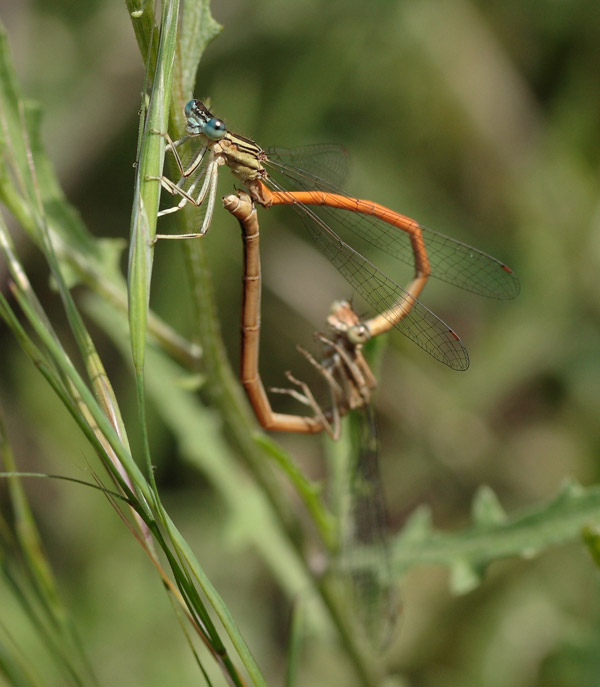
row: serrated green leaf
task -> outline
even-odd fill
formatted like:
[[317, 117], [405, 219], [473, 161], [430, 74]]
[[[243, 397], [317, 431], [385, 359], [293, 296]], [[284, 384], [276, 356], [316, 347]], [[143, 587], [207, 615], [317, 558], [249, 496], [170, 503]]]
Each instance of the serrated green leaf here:
[[392, 542], [393, 563], [397, 576], [409, 568], [422, 565], [439, 565], [451, 569], [453, 589], [467, 589], [481, 579], [481, 575], [492, 562], [511, 557], [531, 558], [554, 546], [579, 539], [583, 528], [591, 522], [600, 522], [600, 487], [596, 486], [585, 489], [573, 481], [567, 481], [553, 500], [498, 520], [499, 505], [489, 493], [481, 497], [482, 509], [487, 512], [485, 518], [460, 531], [446, 533], [430, 529], [428, 513], [418, 509], [408, 522], [404, 530], [397, 535]]
[[472, 509], [473, 520], [475, 524], [484, 526], [498, 524], [503, 522], [508, 518], [496, 495], [490, 487], [483, 485], [477, 491], [473, 500]]
[[414, 510], [407, 520], [398, 538], [405, 545], [415, 542], [425, 541], [431, 534], [433, 530], [432, 525], [432, 516], [431, 509], [425, 505], [421, 505]]
[[479, 586], [483, 577], [484, 570], [475, 567], [465, 560], [458, 560], [452, 564], [450, 572], [450, 590], [457, 595], [466, 594]]

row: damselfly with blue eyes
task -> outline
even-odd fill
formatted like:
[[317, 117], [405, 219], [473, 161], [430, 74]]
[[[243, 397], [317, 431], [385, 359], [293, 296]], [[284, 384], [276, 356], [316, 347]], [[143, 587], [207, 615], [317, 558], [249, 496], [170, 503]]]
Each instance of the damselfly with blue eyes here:
[[[192, 238], [204, 235], [210, 224], [214, 208], [219, 166], [228, 166], [236, 179], [244, 185], [254, 202], [266, 208], [275, 205], [291, 205], [300, 216], [316, 243], [351, 286], [377, 312], [375, 316], [358, 324], [348, 332], [349, 339], [359, 343], [395, 327], [436, 359], [456, 370], [466, 370], [469, 365], [468, 353], [457, 334], [417, 299], [431, 275], [480, 295], [502, 299], [514, 298], [519, 292], [519, 282], [512, 270], [501, 261], [473, 247], [420, 225], [416, 221], [374, 202], [349, 196], [338, 190], [326, 177], [343, 178], [345, 166], [343, 150], [334, 146], [311, 146], [294, 150], [276, 149], [263, 150], [252, 140], [228, 131], [223, 121], [215, 116], [198, 100], [192, 100], [185, 107], [187, 135], [174, 142], [165, 134], [182, 176], [177, 183], [164, 176], [159, 179], [166, 190], [181, 197], [179, 204], [158, 213], [164, 215], [179, 210], [189, 203], [204, 208], [204, 219], [197, 233], [171, 235], [159, 234], [156, 238]], [[363, 240], [415, 268], [414, 278], [403, 289], [339, 236], [336, 226], [351, 231]], [[177, 149], [191, 140], [199, 144], [188, 163], [184, 165]]]

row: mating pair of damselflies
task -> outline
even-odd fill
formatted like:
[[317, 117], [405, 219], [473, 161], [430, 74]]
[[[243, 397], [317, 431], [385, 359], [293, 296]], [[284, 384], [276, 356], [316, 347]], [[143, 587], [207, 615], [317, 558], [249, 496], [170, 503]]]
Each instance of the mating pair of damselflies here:
[[[512, 270], [499, 260], [466, 244], [419, 225], [416, 221], [373, 202], [345, 195], [325, 177], [344, 178], [346, 165], [344, 150], [334, 146], [310, 146], [293, 150], [275, 149], [265, 151], [250, 139], [228, 131], [223, 121], [215, 116], [197, 99], [186, 104], [187, 135], [174, 142], [167, 137], [181, 174], [177, 184], [163, 176], [160, 181], [168, 191], [180, 196], [180, 203], [159, 214], [174, 212], [189, 203], [203, 208], [204, 219], [197, 233], [186, 235], [158, 235], [163, 238], [193, 237], [205, 235], [210, 224], [215, 202], [219, 166], [228, 166], [236, 178], [244, 185], [253, 201], [261, 206], [290, 205], [297, 211], [317, 244], [354, 290], [370, 304], [377, 315], [349, 329], [350, 340], [363, 341], [395, 327], [435, 358], [456, 370], [465, 370], [469, 364], [468, 354], [457, 334], [417, 299], [430, 274], [480, 295], [509, 300], [518, 294], [519, 282]], [[415, 276], [406, 287], [402, 288], [341, 238], [335, 226], [347, 229], [390, 256], [414, 266]], [[177, 149], [188, 141], [198, 146], [185, 167]]]
[[[241, 221], [246, 246], [243, 330], [242, 379], [260, 423], [269, 428], [295, 432], [329, 431], [334, 434], [340, 416], [352, 408], [363, 408], [370, 430], [374, 427], [368, 404], [375, 382], [361, 352], [362, 343], [394, 326], [434, 357], [456, 370], [465, 370], [469, 363], [467, 352], [457, 334], [417, 299], [430, 274], [481, 295], [505, 299], [516, 296], [520, 287], [516, 276], [504, 263], [461, 242], [420, 226], [416, 221], [373, 202], [347, 196], [336, 189], [325, 176], [344, 177], [345, 155], [335, 146], [315, 146], [294, 150], [264, 150], [251, 140], [228, 131], [223, 121], [215, 117], [198, 99], [186, 105], [187, 135], [174, 142], [166, 136], [182, 176], [176, 184], [164, 176], [159, 180], [168, 191], [181, 197], [179, 203], [159, 214], [173, 213], [189, 203], [204, 210], [203, 222], [196, 233], [184, 235], [157, 235], [161, 238], [192, 238], [206, 234], [211, 221], [215, 202], [219, 166], [228, 166], [251, 196], [237, 208], [234, 198], [225, 204]], [[321, 336], [324, 352], [321, 362], [308, 357], [325, 379], [331, 392], [330, 410], [322, 411], [305, 384], [295, 395], [313, 408], [314, 417], [273, 413], [258, 371], [260, 287], [260, 265], [258, 261], [258, 224], [251, 221], [252, 201], [264, 207], [280, 204], [291, 205], [300, 215], [314, 240], [355, 290], [375, 309], [376, 316], [361, 322], [351, 308], [339, 304], [329, 317], [330, 336]], [[405, 288], [400, 287], [340, 237], [335, 224], [415, 268], [415, 276]], [[375, 459], [373, 432], [368, 432], [357, 463], [362, 475], [367, 510], [362, 515], [357, 508], [353, 522], [359, 540], [371, 527], [360, 519], [373, 520], [384, 508], [375, 493], [376, 471], [363, 458]], [[184, 166], [178, 148], [189, 141], [198, 145]]]

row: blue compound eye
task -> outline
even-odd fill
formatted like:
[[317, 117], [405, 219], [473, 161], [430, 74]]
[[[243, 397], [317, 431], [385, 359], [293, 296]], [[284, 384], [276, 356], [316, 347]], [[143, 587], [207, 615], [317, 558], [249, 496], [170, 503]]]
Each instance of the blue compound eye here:
[[227, 132], [226, 124], [221, 120], [217, 118], [211, 118], [205, 123], [203, 133], [210, 139], [215, 141], [219, 140], [224, 137]]
[[189, 118], [192, 114], [195, 108], [196, 104], [196, 100], [190, 100], [186, 105], [184, 110], [186, 118]]

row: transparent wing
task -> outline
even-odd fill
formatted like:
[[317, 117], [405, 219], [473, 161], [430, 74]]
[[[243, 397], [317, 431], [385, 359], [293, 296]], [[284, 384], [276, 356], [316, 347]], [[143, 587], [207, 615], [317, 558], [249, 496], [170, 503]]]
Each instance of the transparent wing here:
[[387, 517], [379, 467], [379, 450], [376, 420], [373, 410], [369, 405], [359, 412], [353, 413], [351, 417], [355, 438], [353, 445], [358, 448], [351, 464], [349, 504], [343, 535], [342, 554], [348, 567], [352, 581], [353, 600], [357, 615], [364, 633], [374, 646], [381, 648], [389, 643], [397, 618], [399, 602], [391, 562], [391, 557], [387, 541]]
[[270, 164], [278, 169], [290, 180], [297, 180], [298, 187], [307, 190], [321, 190], [328, 189], [335, 190], [334, 185], [342, 188], [347, 179], [349, 168], [348, 152], [343, 147], [331, 144], [323, 144], [321, 145], [310, 145], [297, 148], [270, 148], [266, 151]]
[[300, 217], [320, 249], [359, 295], [378, 313], [385, 314], [387, 310], [404, 300], [407, 313], [400, 321], [395, 321], [390, 314], [389, 320], [397, 329], [432, 356], [441, 362], [456, 370], [466, 370], [469, 365], [468, 353], [457, 334], [446, 324], [419, 301], [411, 296], [401, 287], [380, 271], [369, 261], [342, 240], [310, 206], [295, 202], [291, 204]]
[[[469, 245], [431, 229], [421, 226], [432, 275], [442, 280], [479, 295], [501, 299], [511, 299], [518, 295], [520, 288], [517, 276], [501, 261]], [[408, 233], [378, 218], [323, 206], [314, 211], [334, 226], [338, 223], [365, 241], [408, 265], [414, 265], [414, 257]], [[308, 159], [298, 158], [298, 163], [304, 165], [304, 169], [294, 169], [294, 151], [290, 151], [287, 159], [278, 157], [265, 161], [269, 174], [281, 189], [310, 191], [319, 190], [338, 194], [343, 193], [326, 180], [327, 168], [325, 164], [318, 167], [321, 174], [312, 175]], [[305, 157], [309, 157], [311, 147], [307, 147]]]

